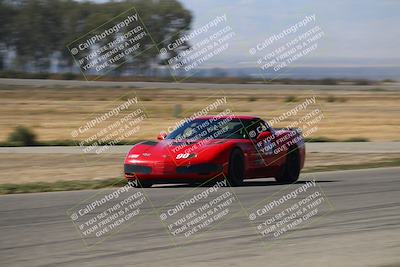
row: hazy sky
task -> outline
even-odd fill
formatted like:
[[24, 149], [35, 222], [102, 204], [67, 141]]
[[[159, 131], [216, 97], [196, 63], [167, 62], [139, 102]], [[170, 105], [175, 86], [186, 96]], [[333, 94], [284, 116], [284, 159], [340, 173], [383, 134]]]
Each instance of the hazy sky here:
[[235, 41], [232, 45], [233, 49], [226, 51], [229, 57], [246, 60], [248, 47], [265, 39], [270, 35], [280, 31], [295, 23], [307, 15], [316, 14], [316, 24], [322, 28], [325, 34], [318, 47], [312, 54], [308, 55], [308, 59], [342, 58], [337, 63], [359, 64], [357, 59], [376, 59], [367, 63], [382, 64], [396, 64], [400, 56], [400, 15], [400, 0], [336, 0], [332, 1], [326, 0], [248, 0], [180, 0], [195, 15], [194, 27], [204, 24], [211, 18], [222, 13], [226, 13], [230, 24], [237, 34]]
[[228, 18], [228, 23], [236, 34], [229, 49], [219, 56], [215, 63], [224, 65], [233, 62], [245, 65], [253, 60], [248, 53], [248, 49], [273, 34], [281, 31], [302, 19], [307, 15], [316, 14], [316, 25], [320, 26], [326, 35], [319, 41], [318, 48], [296, 64], [329, 65], [399, 65], [400, 51], [400, 18], [399, 14], [400, 8], [400, 0], [272, 0], [180, 0], [184, 6], [193, 12], [194, 18], [193, 28], [202, 26], [216, 16], [226, 14]]

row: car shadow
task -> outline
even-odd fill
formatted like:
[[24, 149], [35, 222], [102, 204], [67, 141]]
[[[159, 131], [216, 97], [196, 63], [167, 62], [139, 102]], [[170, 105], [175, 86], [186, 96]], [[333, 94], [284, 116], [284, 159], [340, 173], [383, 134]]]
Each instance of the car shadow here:
[[[245, 180], [241, 186], [238, 186], [238, 188], [243, 187], [268, 186], [290, 185], [289, 184], [281, 183], [272, 180], [270, 181]], [[153, 186], [152, 188], [187, 188], [206, 187], [210, 187], [214, 185], [214, 183], [199, 184], [195, 184], [193, 183], [191, 184], [158, 184]], [[316, 183], [323, 183], [340, 182], [336, 180], [335, 181], [329, 180], [317, 180]], [[304, 184], [308, 182], [311, 182], [311, 180], [301, 180], [291, 184]]]
[[[251, 180], [253, 181], [244, 181], [243, 185], [241, 185], [241, 187], [256, 186], [271, 186], [284, 185], [288, 185], [290, 184], [281, 183], [274, 181], [257, 181]], [[291, 184], [304, 184], [308, 182], [311, 182], [311, 180], [300, 180], [302, 181], [297, 181]], [[326, 180], [319, 180], [314, 182], [319, 183], [325, 183], [336, 182], [338, 181]]]

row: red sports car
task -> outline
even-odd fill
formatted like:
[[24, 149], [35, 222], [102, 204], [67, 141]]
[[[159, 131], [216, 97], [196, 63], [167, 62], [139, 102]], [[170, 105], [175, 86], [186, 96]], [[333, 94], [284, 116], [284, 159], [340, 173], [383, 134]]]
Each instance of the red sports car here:
[[133, 185], [145, 187], [149, 187], [157, 183], [192, 183], [227, 179], [231, 186], [237, 186], [242, 184], [244, 179], [274, 177], [279, 183], [292, 183], [298, 179], [300, 171], [304, 167], [305, 155], [305, 147], [303, 139], [299, 130], [294, 128], [274, 129], [261, 119], [253, 116], [206, 116], [184, 121], [175, 130], [168, 134], [162, 133], [157, 137], [158, 141], [145, 141], [134, 145], [126, 156], [124, 164], [124, 171], [126, 179]]

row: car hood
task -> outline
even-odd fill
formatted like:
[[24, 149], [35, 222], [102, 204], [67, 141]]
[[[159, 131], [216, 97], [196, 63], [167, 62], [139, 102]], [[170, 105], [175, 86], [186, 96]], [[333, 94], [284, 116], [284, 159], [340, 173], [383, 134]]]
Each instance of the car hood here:
[[218, 146], [222, 146], [225, 144], [229, 143], [229, 141], [225, 139], [212, 139], [208, 140], [205, 139], [201, 140], [164, 140], [157, 142], [151, 141], [147, 141], [136, 144], [129, 152], [128, 156], [133, 155], [131, 158], [135, 157], [135, 159], [142, 160], [146, 159], [146, 158], [154, 160], [162, 160], [167, 158], [171, 158], [175, 159], [179, 154], [187, 154], [191, 155], [193, 154], [197, 155], [202, 152], [212, 147], [216, 149], [215, 151], [218, 152]]

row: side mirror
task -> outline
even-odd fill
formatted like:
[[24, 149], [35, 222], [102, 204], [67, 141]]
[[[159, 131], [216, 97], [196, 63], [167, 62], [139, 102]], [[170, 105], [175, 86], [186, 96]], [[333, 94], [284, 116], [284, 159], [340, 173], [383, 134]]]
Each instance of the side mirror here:
[[272, 133], [268, 131], [264, 132], [259, 133], [259, 134], [256, 139], [258, 140], [262, 140], [267, 138], [272, 135]]
[[157, 136], [157, 140], [164, 140], [166, 138], [167, 134], [164, 132], [162, 132]]

